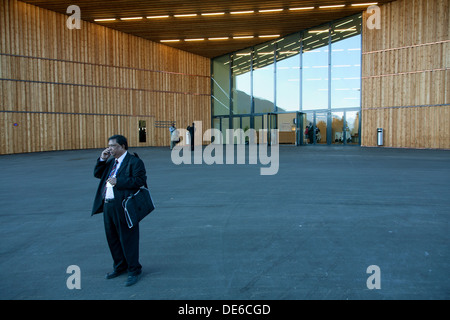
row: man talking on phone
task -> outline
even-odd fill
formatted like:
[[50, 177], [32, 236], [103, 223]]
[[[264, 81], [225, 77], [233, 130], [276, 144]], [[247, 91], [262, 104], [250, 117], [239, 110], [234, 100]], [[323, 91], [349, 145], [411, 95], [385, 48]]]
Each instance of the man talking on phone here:
[[108, 244], [113, 260], [113, 271], [106, 274], [106, 279], [113, 279], [128, 271], [128, 276], [125, 286], [131, 286], [137, 282], [141, 273], [142, 266], [139, 262], [139, 225], [137, 224], [130, 229], [126, 223], [122, 201], [131, 194], [137, 192], [141, 186], [146, 185], [146, 171], [143, 161], [134, 155], [128, 153], [128, 146], [127, 139], [121, 135], [113, 135], [108, 140], [108, 147], [101, 154], [97, 161], [94, 171], [94, 176], [100, 180], [92, 210], [92, 215], [103, 212], [105, 231]]

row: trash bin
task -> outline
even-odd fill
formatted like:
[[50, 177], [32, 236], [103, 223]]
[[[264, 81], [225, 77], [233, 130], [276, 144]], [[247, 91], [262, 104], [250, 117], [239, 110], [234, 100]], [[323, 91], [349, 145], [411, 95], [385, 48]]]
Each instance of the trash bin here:
[[377, 131], [377, 144], [378, 146], [382, 146], [383, 144], [383, 128], [378, 128]]

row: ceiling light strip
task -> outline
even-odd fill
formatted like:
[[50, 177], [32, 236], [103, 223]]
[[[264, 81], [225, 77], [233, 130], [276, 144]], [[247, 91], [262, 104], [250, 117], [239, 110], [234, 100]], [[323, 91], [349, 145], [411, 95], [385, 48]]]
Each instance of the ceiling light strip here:
[[314, 7], [299, 7], [297, 8], [289, 8], [290, 11], [294, 11], [309, 10], [316, 8]]
[[127, 17], [123, 18], [121, 18], [119, 19], [125, 21], [130, 20], [140, 20], [144, 18], [142, 17]]
[[95, 22], [106, 22], [111, 21], [115, 21], [118, 19], [112, 18], [107, 18], [103, 19], [94, 19]]
[[145, 18], [150, 19], [156, 19], [165, 18], [169, 18], [169, 15], [161, 15], [157, 16], [148, 16]]
[[343, 5], [333, 5], [323, 6], [319, 6], [319, 9], [323, 9], [334, 8], [340, 8], [345, 7], [345, 4], [341, 4]]
[[374, 2], [372, 3], [363, 3], [355, 4], [351, 4], [351, 6], [366, 6], [377, 5], [378, 3], [379, 2]]
[[234, 36], [233, 39], [250, 39], [254, 38], [254, 36]]
[[280, 37], [279, 33], [278, 35], [259, 35], [259, 38], [273, 38]]
[[240, 14], [247, 14], [254, 13], [254, 10], [250, 10], [248, 11], [234, 11], [229, 13], [235, 15]]
[[219, 12], [215, 13], [203, 13], [200, 15], [205, 16], [214, 16], [223, 15], [226, 13], [224, 12]]
[[240, 36], [226, 37], [228, 36], [220, 37], [199, 38], [175, 39], [168, 39], [160, 40], [160, 42], [170, 43], [171, 42], [177, 42], [184, 41], [188, 42], [201, 41], [209, 40], [210, 41], [231, 40], [231, 39], [235, 40], [246, 39], [253, 39], [257, 37], [262, 38], [276, 38], [281, 36], [278, 34], [276, 35], [268, 35], [250, 36], [252, 35], [244, 36]]
[[280, 8], [282, 9], [268, 9], [258, 10], [259, 13], [267, 13], [280, 12], [284, 10], [285, 9]]
[[199, 15], [196, 14], [176, 14], [173, 16], [177, 18], [180, 17], [194, 17]]

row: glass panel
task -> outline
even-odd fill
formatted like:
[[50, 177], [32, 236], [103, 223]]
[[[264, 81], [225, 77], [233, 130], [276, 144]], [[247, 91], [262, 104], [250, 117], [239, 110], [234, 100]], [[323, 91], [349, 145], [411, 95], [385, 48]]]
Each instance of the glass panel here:
[[302, 79], [302, 109], [307, 110], [328, 109], [328, 55], [329, 29], [326, 25], [325, 27], [319, 27], [304, 33], [303, 51], [302, 64], [303, 62], [302, 71], [303, 72]]
[[239, 117], [233, 117], [233, 129], [239, 129], [241, 128], [240, 121], [241, 123], [241, 118]]
[[[246, 135], [244, 139], [245, 139], [245, 143], [248, 144], [250, 140], [249, 136], [247, 136], [251, 133], [247, 131], [250, 129], [250, 117], [242, 117], [242, 128], [247, 135]], [[254, 141], [254, 137], [252, 137], [253, 140], [251, 141]]]
[[233, 139], [234, 139], [233, 143], [236, 144], [242, 144], [243, 142], [243, 137], [241, 134], [237, 134], [241, 132], [237, 130], [240, 129], [241, 129], [241, 117], [234, 117], [233, 120], [233, 130], [234, 128], [233, 135]]
[[298, 144], [296, 145], [302, 145], [306, 144], [305, 134], [304, 134], [307, 123], [306, 114], [302, 113], [299, 113], [297, 118], [298, 120], [297, 127], [298, 131], [297, 136], [297, 140]]
[[290, 111], [299, 111], [300, 107], [300, 34], [296, 34], [291, 36], [290, 36], [283, 39], [277, 43], [277, 51], [276, 78], [277, 76], [276, 86], [277, 90], [276, 94], [277, 112]]
[[255, 116], [254, 119], [254, 128], [256, 131], [260, 131], [259, 130], [264, 128], [263, 125], [263, 117], [261, 116]]
[[229, 79], [230, 75], [230, 59], [228, 55], [220, 57], [213, 60], [213, 76], [212, 74], [213, 82], [212, 92], [213, 96], [213, 115], [229, 115], [230, 109], [229, 111], [230, 98], [229, 100], [230, 88], [230, 83]]
[[242, 117], [242, 128], [244, 131], [248, 131], [246, 130], [250, 129], [250, 117]]
[[333, 112], [332, 115], [332, 122], [331, 124], [332, 128], [332, 132], [331, 136], [333, 145], [334, 144], [343, 144], [344, 142], [344, 129], [343, 131], [344, 125], [344, 112]]
[[263, 121], [263, 125], [262, 126], [264, 130], [263, 132], [263, 136], [261, 138], [260, 142], [263, 143], [268, 143], [268, 139], [267, 139], [269, 128], [269, 116], [266, 114], [262, 116]]
[[276, 144], [277, 142], [277, 135], [272, 135], [272, 130], [274, 129], [278, 129], [278, 123], [277, 119], [278, 115], [276, 114], [270, 114], [268, 117], [268, 124], [269, 122], [268, 129], [268, 143], [271, 144]]
[[253, 59], [253, 85], [254, 105], [255, 113], [272, 112], [274, 111], [274, 43], [265, 43], [255, 47]]
[[[234, 140], [234, 144], [243, 144], [248, 142], [249, 138], [247, 136], [243, 136], [245, 132], [250, 129], [250, 117], [234, 117], [233, 120], [233, 126], [234, 132], [233, 130]], [[242, 129], [242, 131], [238, 131], [238, 129]]]
[[360, 121], [359, 112], [357, 111], [347, 111], [346, 114], [346, 138], [347, 144], [358, 144], [360, 143], [359, 138], [359, 125]]
[[278, 114], [278, 119], [279, 139], [279, 143], [282, 144], [295, 144], [296, 142], [296, 136], [295, 138], [296, 130], [296, 126], [295, 121], [296, 117], [296, 113], [287, 113], [285, 114]]
[[233, 90], [232, 94], [233, 104], [233, 114], [247, 114], [251, 112], [251, 49], [246, 49], [233, 54], [232, 76], [233, 84]]
[[317, 113], [316, 116], [316, 125], [315, 132], [316, 144], [327, 144], [327, 113]]
[[338, 22], [333, 26], [332, 33], [332, 44], [331, 67], [332, 78], [331, 85], [331, 108], [343, 108], [360, 107], [361, 75], [361, 19], [355, 17], [350, 19]]
[[263, 142], [261, 141], [260, 140], [260, 134], [259, 130], [263, 129], [263, 117], [261, 116], [255, 116], [254, 119], [254, 127], [257, 137], [257, 142]]
[[227, 116], [226, 118], [222, 118], [222, 134], [224, 141], [225, 144], [228, 144], [229, 142], [229, 138], [227, 134], [227, 129], [229, 129], [229, 119]]
[[263, 128], [268, 129], [269, 129], [269, 119], [268, 115], [264, 114], [266, 115], [263, 115]]
[[314, 114], [312, 113], [306, 113], [305, 116], [305, 120], [303, 124], [304, 128], [303, 127], [304, 137], [304, 144], [312, 144], [314, 143], [313, 132], [315, 130], [312, 130], [314, 121]]
[[[213, 118], [213, 128], [219, 130], [219, 131], [221, 130], [220, 125], [221, 119], [219, 118]], [[215, 144], [219, 144], [223, 142], [219, 140], [221, 139], [215, 139], [215, 137], [212, 137], [212, 141], [211, 142]]]

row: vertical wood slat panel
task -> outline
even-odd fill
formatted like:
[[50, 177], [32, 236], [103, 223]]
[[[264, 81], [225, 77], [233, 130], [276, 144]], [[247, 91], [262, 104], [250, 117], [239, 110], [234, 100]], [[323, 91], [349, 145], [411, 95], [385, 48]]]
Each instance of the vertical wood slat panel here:
[[[26, 56], [22, 57], [0, 55], [1, 77], [12, 81], [0, 81], [0, 122], [2, 126], [1, 153], [10, 153], [104, 147], [107, 137], [118, 132], [127, 136], [131, 146], [159, 146], [168, 145], [167, 128], [154, 128], [155, 120], [175, 120], [184, 126], [195, 120], [203, 121], [204, 127], [210, 124], [209, 77], [209, 59], [197, 56], [100, 26], [82, 22], [82, 30], [70, 30], [65, 27], [67, 16], [62, 15], [13, 0], [0, 0], [0, 53]], [[138, 143], [138, 120], [147, 121], [147, 143]], [[14, 121], [20, 125], [13, 127]], [[198, 118], [192, 119], [194, 113]]]
[[[447, 128], [450, 121], [448, 110], [450, 86], [448, 82], [449, 52], [449, 2], [445, 0], [412, 1], [398, 0], [381, 7], [382, 30], [363, 29], [362, 107], [363, 111], [362, 126], [362, 146], [376, 146], [376, 129], [381, 126], [385, 129], [385, 146], [390, 147], [425, 148], [450, 148], [450, 133]], [[363, 14], [363, 19], [367, 19], [367, 15]]]

